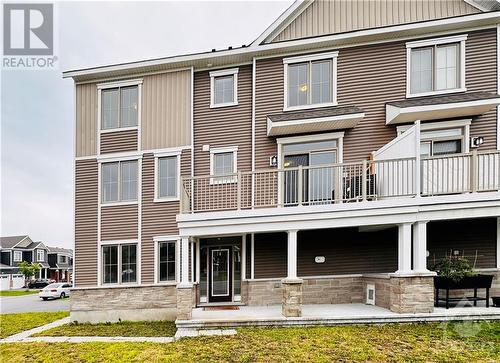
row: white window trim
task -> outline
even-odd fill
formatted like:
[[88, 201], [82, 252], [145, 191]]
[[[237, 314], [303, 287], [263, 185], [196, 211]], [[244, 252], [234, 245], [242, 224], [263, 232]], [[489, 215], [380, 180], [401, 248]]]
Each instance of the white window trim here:
[[[23, 257], [23, 255], [22, 251], [18, 251], [17, 250], [13, 251], [13, 262], [21, 262]], [[18, 259], [16, 258], [16, 254], [21, 257]]]
[[[138, 160], [142, 158], [142, 154], [138, 155], [132, 156], [115, 156], [98, 158], [99, 178], [98, 182], [99, 184], [99, 206], [106, 206], [129, 205], [138, 204], [140, 196], [140, 186], [139, 181], [141, 178], [142, 171], [141, 168], [141, 164]], [[128, 161], [137, 161], [138, 174], [137, 181], [137, 188], [138, 186], [137, 196], [136, 200], [123, 200], [119, 199], [116, 201], [103, 201], [102, 174], [102, 164], [105, 163], [126, 162]], [[121, 167], [119, 164], [118, 177], [118, 198], [122, 197], [121, 196]]]
[[[284, 69], [284, 90], [283, 111], [301, 110], [308, 109], [336, 106], [337, 104], [337, 60], [339, 52], [337, 51], [318, 54], [297, 56], [283, 59]], [[332, 102], [317, 104], [295, 106], [288, 107], [288, 65], [296, 63], [307, 62], [321, 60], [329, 60], [332, 59]]]
[[[180, 243], [181, 241], [179, 236], [175, 235], [173, 236], [157, 236], [153, 237], [154, 245], [154, 284], [163, 285], [177, 285], [180, 281]], [[159, 243], [163, 242], [175, 242], [175, 279], [172, 281], [159, 281]]]
[[[239, 68], [233, 68], [229, 69], [213, 71], [209, 73], [210, 77], [210, 108], [215, 108], [233, 106], [238, 105], [238, 78]], [[233, 75], [233, 101], [224, 103], [215, 103], [215, 77], [229, 76]]]
[[[39, 262], [45, 262], [45, 255], [43, 250], [39, 249], [37, 249], [36, 252], [36, 261]], [[40, 260], [40, 251], [41, 253], [42, 258]]]
[[[462, 144], [463, 153], [470, 153], [470, 127], [472, 119], [459, 119], [461, 120], [442, 121], [421, 123], [420, 128], [421, 131], [440, 130], [444, 129], [463, 128], [464, 131], [463, 136], [463, 146]], [[400, 135], [413, 126], [413, 124], [409, 125], [402, 125], [396, 127], [398, 136]]]
[[[181, 149], [176, 151], [164, 152], [155, 152], [154, 155], [154, 198], [153, 202], [157, 203], [160, 202], [164, 202], [179, 201], [180, 192], [181, 176]], [[176, 157], [177, 171], [176, 170], [177, 186], [176, 195], [173, 197], [158, 197], [159, 190], [158, 179], [159, 168], [158, 163], [159, 158], [163, 158], [164, 157]]]
[[[142, 89], [143, 79], [133, 79], [131, 80], [118, 81], [101, 83], [97, 84], [98, 99], [97, 100], [97, 119], [99, 135], [98, 136], [98, 148], [97, 150], [100, 154], [100, 133], [107, 133], [119, 131], [135, 130], [139, 130], [139, 126], [141, 125], [142, 94]], [[103, 129], [102, 126], [102, 90], [114, 88], [127, 87], [130, 86], [138, 86], [138, 93], [137, 126], [125, 127], [121, 128]]]
[[[141, 247], [139, 242], [136, 238], [131, 240], [118, 240], [98, 241], [98, 274], [99, 278], [98, 282], [98, 286], [104, 286], [108, 287], [119, 286], [121, 287], [126, 286], [135, 286], [140, 284], [141, 278], [140, 249]], [[131, 244], [135, 244], [137, 249], [136, 252], [136, 282], [128, 283], [121, 283], [121, 245], [129, 245]], [[118, 283], [104, 283], [103, 268], [102, 251], [102, 247], [111, 245], [115, 245], [118, 246]]]
[[[230, 146], [228, 147], [224, 147], [210, 148], [210, 175], [214, 176], [214, 172], [215, 162], [214, 157], [216, 154], [233, 152], [233, 174], [237, 174], [237, 158], [238, 146]], [[218, 180], [218, 178], [210, 178], [210, 185], [217, 184], [224, 184], [233, 183], [237, 182], [237, 177], [235, 176], [232, 178], [224, 178], [224, 180]]]
[[[462, 35], [422, 40], [407, 42], [406, 45], [406, 97], [409, 98], [454, 93], [467, 91], [465, 82], [466, 58], [466, 42], [468, 35], [464, 34]], [[460, 83], [459, 87], [454, 89], [438, 90], [413, 94], [411, 92], [410, 80], [411, 76], [411, 51], [415, 48], [426, 47], [444, 44], [448, 44], [451, 43], [460, 43], [459, 65], [460, 69], [459, 73], [460, 77]]]

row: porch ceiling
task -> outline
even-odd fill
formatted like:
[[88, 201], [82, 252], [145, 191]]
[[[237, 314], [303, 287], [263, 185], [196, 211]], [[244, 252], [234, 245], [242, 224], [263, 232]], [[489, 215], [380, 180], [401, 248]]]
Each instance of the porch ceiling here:
[[386, 124], [391, 125], [412, 122], [416, 120], [432, 120], [480, 115], [494, 108], [500, 104], [500, 96], [489, 92], [472, 92], [458, 94], [415, 98], [402, 101], [390, 102], [386, 103]]

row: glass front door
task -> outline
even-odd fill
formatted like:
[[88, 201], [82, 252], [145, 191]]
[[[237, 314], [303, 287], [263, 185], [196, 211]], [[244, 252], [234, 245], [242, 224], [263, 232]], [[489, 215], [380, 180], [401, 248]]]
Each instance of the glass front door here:
[[209, 301], [216, 302], [232, 301], [232, 246], [225, 246], [223, 247], [218, 247], [210, 248], [209, 261], [210, 265], [209, 288]]

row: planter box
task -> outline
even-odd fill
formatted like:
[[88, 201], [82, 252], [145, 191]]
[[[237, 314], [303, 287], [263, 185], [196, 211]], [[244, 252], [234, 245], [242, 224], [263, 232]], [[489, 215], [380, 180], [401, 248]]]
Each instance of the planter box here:
[[[452, 279], [438, 276], [434, 277], [435, 297], [435, 306], [438, 306], [439, 301], [445, 301], [446, 307], [448, 310], [450, 301], [460, 301], [464, 298], [449, 298], [449, 290], [465, 290], [470, 289], [474, 290], [474, 297], [464, 297], [465, 299], [473, 301], [475, 307], [477, 305], [477, 301], [486, 301], [486, 307], [489, 307], [489, 289], [491, 288], [493, 277], [492, 275], [477, 275], [475, 276], [465, 277], [458, 281], [453, 281]], [[477, 289], [486, 289], [486, 297], [477, 297]], [[446, 290], [445, 298], [439, 298], [439, 290]]]

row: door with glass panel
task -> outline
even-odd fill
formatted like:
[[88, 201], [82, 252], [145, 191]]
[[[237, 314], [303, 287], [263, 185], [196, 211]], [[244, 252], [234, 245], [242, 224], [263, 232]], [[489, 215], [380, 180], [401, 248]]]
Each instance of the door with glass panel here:
[[228, 302], [232, 301], [232, 255], [232, 246], [224, 246], [222, 247], [213, 247], [209, 249], [209, 302]]

